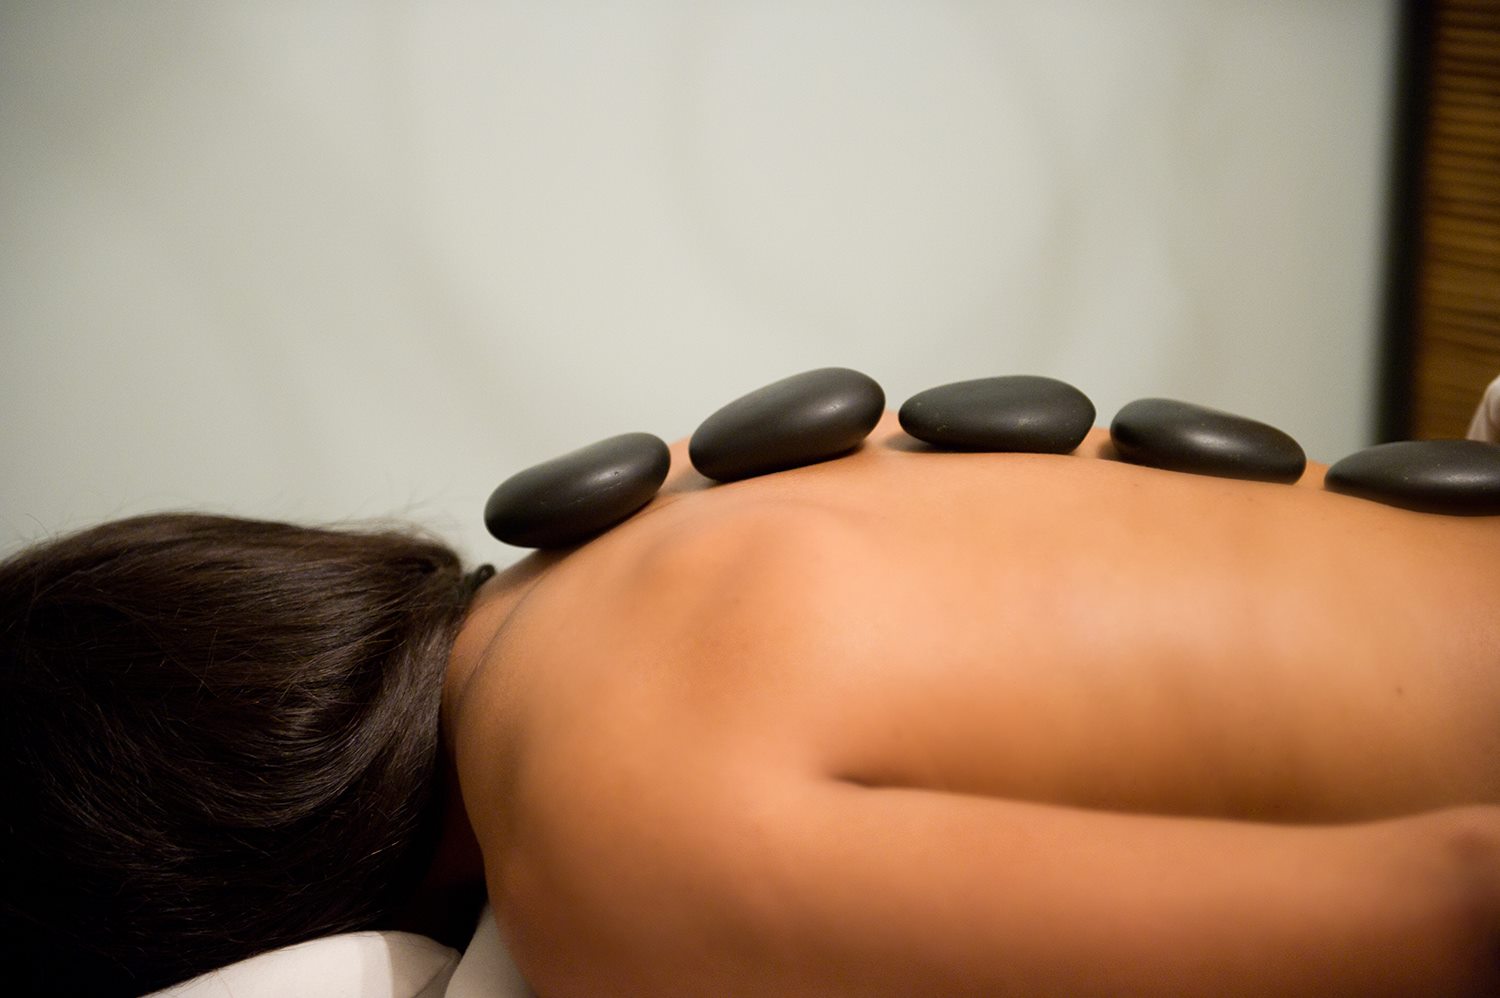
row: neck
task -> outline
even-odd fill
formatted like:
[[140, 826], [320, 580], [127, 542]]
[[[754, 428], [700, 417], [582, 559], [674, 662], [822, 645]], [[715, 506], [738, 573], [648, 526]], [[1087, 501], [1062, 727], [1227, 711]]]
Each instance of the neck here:
[[556, 557], [537, 553], [493, 576], [478, 588], [453, 647], [445, 676], [440, 710], [442, 823], [439, 844], [423, 882], [394, 926], [400, 930], [420, 933], [457, 948], [467, 945], [485, 897], [483, 857], [464, 803], [458, 763], [459, 725], [465, 693], [511, 613]]
[[561, 555], [550, 552], [536, 552], [493, 576], [479, 587], [453, 646], [445, 676], [441, 707], [441, 727], [444, 750], [448, 760], [456, 762], [463, 701], [473, 678], [492, 649], [514, 610]]

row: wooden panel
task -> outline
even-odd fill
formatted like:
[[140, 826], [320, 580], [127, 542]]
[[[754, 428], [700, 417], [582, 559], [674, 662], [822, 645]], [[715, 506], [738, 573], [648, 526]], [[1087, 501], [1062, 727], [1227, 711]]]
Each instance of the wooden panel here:
[[1419, 250], [1416, 276], [1414, 374], [1411, 420], [1413, 436], [1424, 438], [1463, 436], [1482, 389], [1500, 372], [1500, 0], [1446, 0], [1437, 4], [1431, 44], [1429, 88], [1420, 190]]

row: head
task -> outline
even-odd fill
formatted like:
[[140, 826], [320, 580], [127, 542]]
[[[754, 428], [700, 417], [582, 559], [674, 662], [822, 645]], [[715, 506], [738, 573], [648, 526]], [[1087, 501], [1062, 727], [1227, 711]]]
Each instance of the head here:
[[137, 995], [277, 946], [331, 933], [387, 926], [420, 880], [437, 842], [440, 700], [446, 663], [472, 589], [451, 549], [401, 532], [346, 532], [204, 515], [167, 514], [109, 523], [27, 550], [0, 565], [0, 784], [7, 796], [0, 828], [0, 937], [5, 939], [3, 976], [29, 994]]

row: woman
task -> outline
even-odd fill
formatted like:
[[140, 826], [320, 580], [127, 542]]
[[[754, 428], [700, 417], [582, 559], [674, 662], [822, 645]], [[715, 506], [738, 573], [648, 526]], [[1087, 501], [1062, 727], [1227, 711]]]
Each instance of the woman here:
[[[645, 511], [579, 549], [530, 557], [481, 586], [459, 625], [464, 589], [451, 556], [390, 550], [417, 619], [368, 629], [357, 656], [380, 664], [371, 688], [306, 680], [299, 642], [315, 642], [314, 662], [350, 646], [315, 633], [385, 619], [394, 597], [323, 564], [310, 541], [306, 582], [287, 570], [295, 545], [261, 565], [229, 543], [222, 559], [271, 578], [264, 593], [221, 593], [181, 563], [155, 581], [172, 595], [122, 617], [184, 665], [173, 691], [195, 707], [232, 697], [205, 727], [154, 707], [154, 685], [127, 725], [172, 733], [178, 764], [132, 746], [116, 706], [78, 698], [80, 677], [30, 679], [37, 660], [101, 652], [107, 612], [46, 600], [100, 560], [5, 570], [7, 731], [36, 809], [68, 790], [103, 815], [167, 812], [157, 797], [229, 757], [211, 790], [187, 790], [204, 830], [231, 823], [220, 855], [179, 875], [220, 890], [172, 913], [174, 934], [230, 936], [248, 952], [317, 932], [393, 921], [424, 895], [483, 879], [517, 962], [540, 995], [1490, 994], [1500, 979], [1500, 520], [1417, 514], [1322, 491], [1317, 467], [1293, 487], [1176, 474], [1114, 462], [1098, 430], [1072, 456], [928, 452], [887, 419], [852, 457], [715, 487], [689, 469], [678, 444], [668, 485]], [[7, 925], [33, 925], [28, 948], [67, 925], [66, 944], [155, 967], [131, 921], [175, 900], [163, 882], [113, 900], [109, 887], [145, 877], [132, 850], [150, 845], [154, 865], [181, 847], [87, 813], [14, 821], [5, 863], [25, 867], [16, 850], [52, 851], [6, 908]], [[460, 795], [418, 898], [397, 888], [421, 846], [422, 789], [439, 767], [422, 744], [368, 750], [329, 770], [323, 759], [377, 731], [429, 736], [437, 728]], [[79, 829], [104, 859], [41, 916], [31, 910]], [[393, 726], [386, 688], [422, 683], [419, 663], [455, 632], [439, 692], [391, 696], [439, 708]], [[264, 626], [327, 599], [303, 634], [261, 640]], [[307, 741], [291, 753], [252, 738], [276, 725]], [[144, 651], [97, 682], [113, 692], [152, 656]], [[341, 894], [368, 895], [359, 910], [315, 921]], [[102, 607], [124, 598], [106, 577], [87, 592]], [[267, 936], [263, 922], [295, 917], [296, 928]], [[383, 845], [349, 837], [395, 826]]]

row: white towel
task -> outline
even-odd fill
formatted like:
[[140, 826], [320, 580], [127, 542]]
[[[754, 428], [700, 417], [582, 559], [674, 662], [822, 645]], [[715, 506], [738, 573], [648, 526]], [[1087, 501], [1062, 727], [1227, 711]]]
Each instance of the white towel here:
[[326, 937], [264, 953], [156, 993], [146, 998], [403, 998], [441, 998], [460, 961], [458, 952], [424, 936], [394, 931], [368, 931]]
[[363, 932], [331, 936], [264, 953], [154, 994], [148, 998], [423, 998], [535, 998], [509, 956], [490, 906], [486, 904], [470, 944], [462, 955], [427, 937], [400, 932]]
[[463, 954], [448, 984], [445, 998], [536, 998], [513, 963], [500, 935], [492, 907], [486, 905], [472, 941]]

